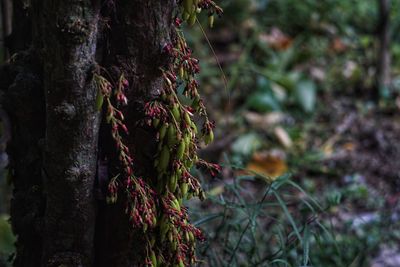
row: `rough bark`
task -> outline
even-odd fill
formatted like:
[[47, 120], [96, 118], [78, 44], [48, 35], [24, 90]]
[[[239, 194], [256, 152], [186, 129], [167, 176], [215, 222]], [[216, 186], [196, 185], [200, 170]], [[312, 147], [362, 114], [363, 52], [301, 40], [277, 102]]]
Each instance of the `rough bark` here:
[[12, 180], [14, 187], [11, 205], [11, 214], [13, 231], [18, 237], [16, 245], [17, 256], [14, 263], [16, 267], [33, 266], [40, 266], [42, 250], [42, 231], [44, 208], [44, 201], [41, 174], [42, 151], [41, 144], [44, 136], [45, 126], [44, 98], [42, 88], [40, 63], [31, 51], [18, 54], [12, 62], [1, 69], [1, 83], [0, 87], [3, 93], [1, 102], [11, 121], [11, 132], [12, 138], [7, 148], [10, 159], [10, 165], [9, 170], [12, 174]]
[[[162, 51], [166, 43], [170, 43], [173, 11], [175, 0], [125, 0], [111, 1], [89, 0], [31, 0], [29, 9], [22, 5], [26, 1], [16, 0], [15, 15], [21, 18], [20, 24], [16, 24], [9, 40], [11, 50], [18, 53], [11, 63], [0, 70], [0, 87], [4, 94], [1, 101], [10, 118], [12, 125], [12, 140], [8, 147], [14, 178], [14, 191], [11, 212], [13, 228], [18, 237], [16, 258], [14, 263], [16, 267], [35, 266], [138, 266], [143, 254], [142, 233], [133, 231], [125, 212], [123, 198], [115, 205], [106, 204], [104, 198], [95, 199], [95, 184], [105, 184], [96, 180], [99, 149], [103, 160], [105, 155], [112, 155], [113, 143], [110, 139], [108, 126], [104, 124], [100, 132], [100, 116], [95, 104], [97, 90], [92, 82], [92, 73], [96, 66], [96, 60], [117, 80], [122, 73], [129, 80], [130, 86], [127, 95], [131, 103], [123, 110], [130, 133], [125, 141], [134, 155], [137, 174], [150, 179], [155, 176], [152, 161], [156, 151], [155, 132], [143, 123], [144, 112], [143, 107], [146, 102], [158, 96], [163, 82], [160, 69], [168, 64], [169, 57]], [[105, 22], [100, 17], [100, 6], [111, 14], [110, 28], [99, 34], [98, 26]], [[105, 163], [117, 166], [117, 160], [109, 157]], [[108, 167], [110, 176], [119, 172], [115, 167]], [[30, 46], [29, 52], [19, 52]], [[103, 136], [98, 143], [98, 132]]]
[[44, 86], [46, 101], [46, 131], [44, 161], [44, 177], [46, 192], [46, 204], [43, 261], [43, 266], [90, 266], [93, 259], [93, 246], [95, 223], [95, 201], [93, 192], [97, 159], [97, 140], [99, 125], [99, 113], [96, 108], [96, 100], [97, 90], [92, 80], [92, 73], [94, 69], [97, 37], [97, 27], [99, 16], [99, 6], [93, 1], [70, 1], [46, 0], [43, 5], [44, 45]]
[[[149, 178], [155, 177], [154, 172], [153, 161], [156, 151], [155, 131], [143, 124], [144, 113], [143, 108], [146, 102], [158, 96], [163, 84], [162, 74], [159, 68], [167, 66], [169, 58], [163, 51], [164, 45], [171, 42], [172, 19], [175, 0], [152, 0], [148, 1], [132, 0], [120, 0], [115, 3], [115, 13], [111, 16], [112, 20], [111, 25], [112, 30], [108, 37], [109, 49], [105, 49], [104, 64], [116, 80], [122, 74], [127, 78], [130, 84], [129, 89], [126, 94], [130, 102], [123, 110], [128, 128], [130, 132], [126, 139], [126, 143], [134, 155], [137, 175]], [[99, 227], [96, 232], [97, 243], [99, 246], [96, 255], [96, 266], [137, 266], [140, 260], [140, 255], [144, 255], [141, 234], [133, 232], [127, 217], [123, 212], [123, 199], [113, 207], [104, 205], [99, 214]]]
[[[31, 20], [28, 10], [34, 10], [29, 6], [24, 5], [22, 0], [13, 1], [13, 33], [8, 35], [6, 40], [9, 50], [14, 54], [10, 62], [3, 66], [0, 71], [1, 106], [6, 111], [11, 122], [11, 139], [6, 150], [9, 156], [9, 171], [12, 175], [13, 188], [13, 196], [10, 211], [13, 230], [18, 237], [16, 244], [16, 256], [14, 260], [14, 266], [20, 267], [29, 266], [35, 267], [41, 265], [43, 242], [43, 233], [45, 201], [42, 177], [42, 164], [43, 144], [45, 133], [45, 105], [43, 85], [43, 76], [41, 59], [38, 53], [40, 46], [35, 46], [25, 51], [18, 51], [29, 46], [31, 38], [31, 28], [36, 28], [40, 21], [31, 24], [26, 22]], [[16, 36], [24, 36], [24, 38], [16, 38]]]
[[377, 87], [381, 94], [386, 90], [387, 91], [390, 85], [391, 81], [390, 72], [391, 74], [391, 66], [390, 43], [390, 0], [379, 0], [379, 24], [378, 28], [379, 48], [378, 55], [377, 78]]

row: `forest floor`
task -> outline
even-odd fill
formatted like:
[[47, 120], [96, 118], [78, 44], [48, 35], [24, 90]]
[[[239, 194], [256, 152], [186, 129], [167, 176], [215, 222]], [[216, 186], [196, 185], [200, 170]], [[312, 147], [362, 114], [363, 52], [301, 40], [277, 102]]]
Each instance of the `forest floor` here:
[[[400, 127], [399, 106], [381, 109], [376, 107], [365, 108], [369, 102], [356, 100], [356, 97], [336, 97], [329, 99], [324, 99], [327, 108], [318, 115], [317, 123], [318, 127], [313, 134], [317, 136], [329, 133], [330, 137], [324, 144], [326, 155], [322, 162], [324, 167], [334, 175], [326, 175], [322, 173], [313, 177], [324, 183], [323, 187], [330, 183], [333, 188], [344, 188], [354, 186], [365, 189], [365, 196], [358, 199], [351, 193], [346, 196], [348, 200], [333, 214], [333, 218], [343, 225], [351, 220], [356, 232], [358, 226], [372, 226], [377, 228], [368, 231], [377, 231], [381, 239], [376, 251], [372, 252], [374, 256], [370, 264], [374, 267], [391, 267], [400, 266], [400, 222]], [[318, 147], [318, 141], [310, 136], [310, 149]]]
[[[364, 99], [358, 99], [356, 95], [338, 95], [327, 94], [319, 96], [318, 107], [312, 118], [305, 120], [299, 119], [289, 113], [279, 114], [280, 119], [271, 121], [271, 115], [278, 115], [269, 113], [261, 114], [245, 111], [240, 116], [247, 119], [247, 123], [232, 132], [232, 128], [224, 127], [218, 131], [217, 141], [209, 148], [204, 150], [202, 154], [211, 159], [216, 159], [216, 152], [220, 152], [219, 161], [227, 166], [221, 178], [211, 190], [212, 194], [227, 195], [226, 185], [233, 183], [236, 178], [248, 171], [258, 173], [272, 178], [287, 173], [291, 173], [293, 181], [302, 187], [307, 193], [321, 203], [337, 202], [322, 213], [320, 220], [330, 225], [336, 240], [344, 251], [340, 252], [336, 261], [329, 259], [324, 261], [324, 257], [336, 257], [324, 255], [310, 256], [315, 266], [357, 266], [390, 267], [400, 266], [400, 118], [398, 114], [400, 107], [395, 105], [383, 107]], [[240, 150], [245, 150], [258, 140], [244, 140], [243, 136], [250, 132], [256, 133], [261, 140], [262, 145], [256, 145], [242, 165], [243, 169], [238, 171], [226, 164], [226, 157], [234, 160]], [[245, 191], [255, 195], [261, 194], [259, 181], [251, 185], [242, 183]], [[225, 115], [220, 118], [220, 124], [224, 125], [229, 116]], [[302, 193], [293, 199], [298, 202], [304, 197]], [[210, 212], [210, 208], [215, 211], [209, 204], [202, 207]], [[294, 211], [298, 205], [292, 207], [288, 204], [290, 212]], [[276, 132], [277, 128], [283, 129], [284, 133]], [[314, 249], [323, 249], [323, 245]]]
[[[284, 191], [281, 198], [286, 200], [287, 209], [298, 224], [311, 222], [316, 218], [302, 215], [297, 210], [303, 208], [300, 204], [307, 193], [325, 208], [317, 216], [321, 224], [328, 225], [336, 245], [340, 247], [335, 253], [331, 241], [316, 245], [310, 245], [314, 251], [309, 255], [312, 266], [353, 266], [396, 267], [400, 265], [400, 118], [397, 114], [400, 107], [395, 105], [382, 107], [364, 99], [359, 99], [354, 95], [339, 95], [326, 94], [319, 96], [319, 104], [313, 116], [306, 120], [289, 113], [282, 114], [272, 113], [260, 114], [245, 110], [235, 116], [242, 118], [247, 122], [238, 127], [217, 127], [217, 139], [214, 144], [202, 151], [202, 155], [211, 160], [218, 160], [224, 167], [221, 178], [209, 181], [207, 187], [212, 200], [208, 203], [203, 203], [195, 213], [195, 217], [199, 218], [224, 212], [224, 217], [220, 223], [211, 218], [209, 223], [203, 225], [211, 240], [202, 255], [208, 258], [209, 266], [227, 266], [223, 259], [232, 258], [231, 253], [236, 244], [241, 244], [246, 235], [246, 216], [251, 217], [253, 211], [243, 216], [237, 214], [247, 213], [246, 209], [236, 209], [234, 205], [250, 203], [255, 199], [261, 199], [265, 178], [269, 182], [286, 173], [291, 173], [291, 180], [302, 187], [304, 191]], [[274, 232], [274, 218], [280, 218], [277, 211], [270, 211], [267, 217], [261, 216], [253, 222], [261, 227], [253, 230], [257, 235], [265, 236], [265, 242], [276, 245], [276, 239], [268, 236], [267, 231]], [[236, 119], [224, 114], [217, 120], [217, 124], [223, 125]], [[221, 259], [206, 252], [210, 246], [223, 255]], [[246, 174], [255, 174], [262, 179], [254, 180], [241, 180]], [[245, 255], [247, 250], [240, 245], [234, 252], [239, 255], [239, 251]], [[278, 203], [272, 196], [265, 199], [272, 206]], [[223, 224], [239, 227], [236, 231], [220, 226]], [[254, 243], [258, 243], [255, 237], [247, 236]], [[225, 216], [226, 209], [232, 209], [230, 215]], [[269, 250], [260, 246], [252, 249]], [[232, 245], [226, 238], [234, 240]]]

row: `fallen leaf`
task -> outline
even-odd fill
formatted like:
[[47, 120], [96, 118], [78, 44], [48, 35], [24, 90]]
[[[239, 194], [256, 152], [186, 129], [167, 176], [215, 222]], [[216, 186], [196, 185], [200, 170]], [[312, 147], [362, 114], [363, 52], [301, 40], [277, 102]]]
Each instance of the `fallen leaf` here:
[[326, 78], [326, 76], [325, 69], [321, 67], [314, 66], [310, 68], [310, 72], [311, 76], [314, 80], [320, 81], [324, 81]]
[[291, 147], [293, 143], [290, 137], [286, 131], [280, 126], [279, 126], [274, 129], [274, 131], [275, 135], [279, 141], [285, 148], [289, 148]]
[[260, 175], [273, 180], [282, 175], [286, 172], [288, 168], [286, 163], [283, 158], [276, 155], [273, 155], [269, 153], [255, 153], [251, 161], [247, 164], [246, 170]]
[[248, 112], [244, 113], [244, 116], [247, 122], [251, 124], [253, 128], [269, 129], [271, 127], [275, 125], [283, 122], [286, 118], [285, 114], [281, 112], [270, 112], [266, 114], [262, 114], [254, 112]]
[[293, 41], [293, 39], [284, 33], [279, 29], [275, 27], [274, 26], [269, 34], [264, 34], [260, 35], [260, 40], [265, 42], [272, 48], [278, 50], [286, 50], [292, 45]]
[[351, 142], [346, 142], [346, 143], [342, 145], [343, 149], [347, 150], [348, 151], [353, 151], [355, 148], [355, 144]]
[[317, 91], [316, 84], [311, 80], [302, 80], [297, 84], [296, 89], [296, 95], [298, 103], [300, 104], [304, 111], [308, 112], [312, 112], [314, 109], [316, 103], [316, 99]]
[[322, 147], [322, 152], [324, 153], [325, 157], [328, 157], [332, 155], [334, 150], [333, 147], [333, 143], [329, 142], [326, 142]]
[[331, 45], [331, 47], [334, 52], [341, 53], [347, 50], [347, 45], [338, 37], [336, 37], [333, 41]]

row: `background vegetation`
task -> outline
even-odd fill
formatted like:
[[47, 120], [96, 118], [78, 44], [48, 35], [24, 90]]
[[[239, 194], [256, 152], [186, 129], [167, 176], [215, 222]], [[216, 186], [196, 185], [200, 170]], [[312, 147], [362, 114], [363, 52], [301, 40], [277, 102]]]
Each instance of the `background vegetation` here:
[[[216, 21], [214, 30], [205, 28], [207, 17], [201, 18], [200, 23], [204, 29], [196, 25], [187, 34], [195, 53], [200, 59], [202, 70], [201, 82], [209, 112], [217, 124], [216, 140], [213, 145], [200, 153], [205, 157], [223, 165], [222, 174], [214, 179], [198, 173], [209, 196], [206, 202], [190, 202], [193, 222], [204, 230], [208, 238], [197, 253], [206, 266], [400, 266], [400, 164], [400, 118], [398, 114], [400, 106], [400, 1], [392, 1], [390, 20], [391, 33], [390, 54], [392, 58], [390, 86], [377, 88], [376, 83], [379, 40], [376, 33], [380, 18], [377, 0], [333, 0], [220, 0], [225, 12], [223, 19]], [[14, 239], [7, 223], [8, 198], [10, 190], [6, 182], [5, 169], [0, 179], [0, 255], [5, 261], [12, 252]]]

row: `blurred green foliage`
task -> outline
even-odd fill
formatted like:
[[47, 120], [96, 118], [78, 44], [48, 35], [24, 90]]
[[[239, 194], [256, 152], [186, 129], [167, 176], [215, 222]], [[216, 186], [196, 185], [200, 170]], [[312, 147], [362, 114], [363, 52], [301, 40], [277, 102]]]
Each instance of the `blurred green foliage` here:
[[[227, 176], [234, 181], [209, 183], [209, 192], [220, 192], [210, 198], [209, 211], [197, 210], [194, 214], [211, 238], [201, 252], [207, 259], [209, 266], [370, 266], [383, 244], [390, 244], [397, 248], [397, 234], [385, 229], [385, 194], [373, 192], [374, 188], [362, 179], [358, 172], [325, 165], [324, 161], [331, 152], [337, 125], [329, 125], [330, 121], [324, 117], [340, 120], [339, 116], [327, 108], [338, 97], [346, 97], [348, 102], [357, 106], [359, 114], [368, 114], [369, 110], [380, 105], [379, 99], [374, 99], [375, 81], [378, 43], [377, 26], [379, 21], [378, 0], [220, 0], [225, 12], [222, 20], [216, 20], [214, 29], [205, 29], [207, 39], [198, 27], [191, 28], [187, 34], [195, 53], [200, 59], [202, 70], [201, 78], [207, 101], [217, 122], [220, 139], [235, 131], [237, 138], [225, 150], [229, 168], [246, 168], [256, 152], [280, 152], [293, 174], [293, 181], [320, 204], [321, 209], [304, 204], [304, 195], [282, 185], [275, 196], [269, 196], [264, 204], [268, 207], [264, 210], [250, 203], [260, 203], [260, 199], [248, 199], [246, 194], [261, 197], [254, 192], [254, 187], [261, 189], [260, 180], [265, 181], [271, 178], [257, 179], [252, 176], [244, 178], [235, 171]], [[391, 25], [392, 85], [386, 97], [386, 105], [394, 109], [396, 97], [400, 94], [400, 1], [391, 1]], [[277, 124], [282, 125], [293, 145], [282, 148], [282, 135], [273, 131]], [[268, 118], [272, 113], [284, 117], [276, 123], [271, 123]], [[279, 242], [279, 238], [295, 240], [290, 244]], [[306, 222], [311, 214], [319, 218], [311, 223]], [[300, 238], [296, 234], [292, 222], [298, 227]], [[251, 122], [248, 118], [249, 113], [258, 120]], [[358, 221], [366, 213], [363, 224]], [[277, 254], [267, 253], [275, 250], [282, 252]], [[285, 212], [284, 205], [291, 206]], [[223, 220], [220, 212], [226, 212]], [[200, 24], [206, 25], [205, 18]], [[262, 263], [256, 261], [264, 259]]]
[[6, 263], [14, 252], [14, 242], [16, 241], [14, 236], [12, 233], [11, 226], [9, 222], [9, 217], [5, 215], [0, 215], [0, 265], [2, 264], [6, 264]]
[[[294, 0], [242, 0], [238, 1], [222, 0], [221, 4], [225, 9], [225, 16], [216, 22], [215, 29], [206, 31], [228, 78], [227, 90], [223, 91], [224, 85], [217, 65], [209, 55], [213, 54], [204, 41], [203, 34], [195, 27], [188, 33], [196, 53], [202, 60], [202, 76], [206, 83], [221, 90], [218, 96], [214, 93], [213, 97], [223, 101], [230, 97], [240, 100], [241, 96], [245, 98], [246, 105], [259, 112], [267, 112], [273, 110], [286, 110], [294, 105], [308, 113], [314, 110], [319, 90], [330, 90], [345, 93], [356, 88], [362, 88], [368, 91], [374, 87], [377, 43], [376, 32], [379, 19], [376, 0], [357, 1], [317, 0], [298, 1]], [[400, 20], [398, 14], [400, 4], [396, 1], [392, 1], [392, 39], [399, 40]], [[391, 48], [394, 59], [394, 81], [398, 80], [400, 65], [397, 59], [400, 55], [400, 42], [393, 41]], [[275, 28], [287, 38], [287, 44], [272, 34]], [[393, 90], [398, 90], [399, 83], [394, 83]], [[206, 25], [205, 17], [201, 24]], [[226, 59], [230, 55], [234, 59]]]

